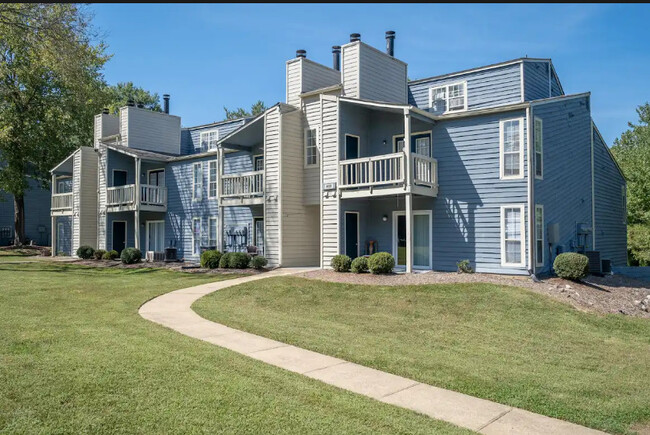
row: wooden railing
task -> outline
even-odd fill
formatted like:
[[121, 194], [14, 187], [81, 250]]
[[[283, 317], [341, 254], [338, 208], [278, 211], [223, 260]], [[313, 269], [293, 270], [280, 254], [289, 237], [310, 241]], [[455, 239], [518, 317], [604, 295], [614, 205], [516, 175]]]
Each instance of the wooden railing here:
[[221, 197], [246, 197], [263, 195], [264, 191], [264, 171], [256, 171], [252, 172], [242, 173], [230, 175], [223, 175], [221, 178]]
[[141, 185], [141, 190], [140, 203], [142, 204], [164, 206], [166, 205], [167, 195], [167, 191], [165, 187], [161, 186], [151, 185], [146, 185]]
[[134, 203], [135, 199], [135, 185], [132, 184], [128, 185], [113, 187], [107, 187], [107, 205], [111, 206], [120, 205], [130, 205]]
[[59, 194], [52, 194], [52, 201], [51, 208], [54, 210], [72, 210], [72, 193], [61, 193]]
[[340, 162], [340, 179], [339, 184], [340, 188], [346, 188], [376, 186], [403, 183], [405, 174], [404, 165], [404, 152], [395, 153], [371, 157], [346, 160]]
[[413, 153], [412, 158], [413, 178], [414, 184], [430, 187], [436, 187], [438, 184], [438, 179], [437, 160], [429, 157]]

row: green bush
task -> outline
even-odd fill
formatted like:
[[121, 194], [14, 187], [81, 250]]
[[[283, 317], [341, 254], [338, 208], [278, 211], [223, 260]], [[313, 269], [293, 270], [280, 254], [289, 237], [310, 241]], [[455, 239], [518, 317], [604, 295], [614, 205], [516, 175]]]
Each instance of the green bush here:
[[333, 257], [331, 261], [331, 266], [335, 272], [349, 272], [351, 265], [351, 258], [346, 255], [339, 254]]
[[474, 273], [474, 271], [470, 264], [470, 260], [466, 259], [458, 262], [457, 263], [457, 272], [460, 273]]
[[94, 251], [94, 259], [97, 260], [101, 260], [106, 252], [107, 251], [100, 249], [98, 249]]
[[588, 274], [588, 258], [584, 255], [576, 253], [562, 253], [555, 258], [553, 265], [553, 269], [558, 276], [565, 279], [574, 280], [579, 280]]
[[250, 265], [252, 267], [255, 269], [262, 269], [268, 264], [268, 260], [263, 256], [256, 256], [251, 258]]
[[207, 250], [201, 254], [201, 267], [206, 268], [213, 269], [219, 267], [220, 260], [222, 256], [221, 252], [217, 250]]
[[114, 260], [118, 258], [119, 257], [119, 253], [115, 250], [111, 250], [106, 252], [105, 252], [102, 258], [105, 260]]
[[248, 268], [249, 263], [251, 258], [247, 253], [241, 252], [232, 252], [228, 264], [228, 268], [239, 269], [243, 269]]
[[79, 258], [85, 259], [89, 259], [93, 258], [95, 249], [90, 246], [86, 245], [82, 245], [84, 246], [81, 246], [77, 249], [76, 254]]
[[650, 266], [650, 225], [642, 224], [628, 225], [628, 252], [629, 264], [633, 266]]
[[358, 274], [368, 272], [368, 259], [365, 257], [356, 257], [351, 263], [351, 271]]
[[395, 265], [395, 260], [393, 256], [389, 253], [385, 252], [379, 252], [370, 256], [368, 262], [368, 267], [370, 272], [374, 274], [391, 273]]
[[123, 249], [120, 256], [122, 263], [127, 264], [132, 264], [140, 262], [142, 255], [140, 250], [135, 248], [129, 248], [131, 247]]
[[227, 253], [223, 253], [223, 254], [220, 259], [219, 264], [219, 268], [228, 268], [229, 266], [230, 259], [232, 255], [232, 253], [228, 252]]

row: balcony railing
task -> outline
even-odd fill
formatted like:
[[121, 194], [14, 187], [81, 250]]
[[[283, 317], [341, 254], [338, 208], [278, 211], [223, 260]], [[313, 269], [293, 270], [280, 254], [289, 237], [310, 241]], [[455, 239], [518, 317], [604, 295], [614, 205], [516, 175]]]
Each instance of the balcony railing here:
[[166, 205], [167, 197], [167, 190], [165, 187], [153, 185], [141, 185], [141, 193], [140, 200], [141, 204], [160, 206]]
[[112, 187], [107, 188], [107, 206], [132, 205], [135, 200], [135, 185], [131, 184], [132, 185], [128, 185]]
[[430, 187], [436, 187], [438, 184], [438, 179], [437, 160], [432, 158], [417, 154], [412, 154], [413, 167], [413, 174], [414, 184]]
[[[133, 184], [107, 188], [107, 206], [131, 206], [135, 204], [135, 185]], [[144, 184], [140, 186], [140, 204], [144, 205], [159, 206], [166, 206], [167, 196], [167, 190], [164, 186], [148, 185]]]
[[51, 209], [61, 211], [66, 210], [72, 210], [72, 193], [62, 193], [58, 194], [52, 194], [52, 200]]
[[250, 197], [263, 195], [264, 191], [264, 171], [254, 171], [256, 172], [251, 172], [229, 175], [225, 175], [221, 177], [222, 186], [221, 191], [221, 198], [236, 197]]
[[377, 186], [403, 183], [405, 174], [404, 165], [404, 153], [400, 152], [396, 153], [364, 158], [345, 160], [340, 162], [340, 179], [339, 186], [342, 188], [347, 188]]

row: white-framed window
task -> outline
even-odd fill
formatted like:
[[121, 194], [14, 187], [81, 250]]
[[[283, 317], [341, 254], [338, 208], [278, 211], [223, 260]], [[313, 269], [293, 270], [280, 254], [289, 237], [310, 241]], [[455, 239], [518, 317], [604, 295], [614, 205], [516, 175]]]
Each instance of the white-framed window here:
[[192, 255], [200, 255], [201, 235], [201, 218], [196, 217], [192, 219]]
[[[430, 157], [432, 156], [431, 139], [431, 131], [411, 132], [411, 152]], [[402, 152], [404, 149], [404, 135], [393, 135], [393, 152]]]
[[203, 186], [202, 162], [198, 162], [193, 164], [193, 169], [192, 171], [193, 175], [193, 179], [192, 200], [201, 200], [202, 196]]
[[535, 243], [536, 241], [535, 261], [537, 266], [543, 266], [544, 264], [545, 253], [544, 236], [544, 209], [543, 205], [536, 204], [535, 209]]
[[217, 160], [213, 160], [208, 162], [209, 175], [208, 196], [209, 199], [213, 199], [217, 197], [217, 173], [218, 169]]
[[415, 139], [415, 153], [421, 155], [428, 157], [431, 157], [430, 138], [428, 135], [423, 137], [419, 137]]
[[429, 93], [429, 106], [436, 112], [442, 113], [463, 111], [467, 109], [467, 82], [458, 82], [437, 87], [430, 88]]
[[623, 224], [627, 224], [627, 196], [626, 185], [622, 185], [621, 188], [622, 213], [622, 222]]
[[543, 179], [543, 123], [542, 119], [536, 117], [534, 120], [534, 133], [535, 171], [535, 178], [539, 179]]
[[318, 133], [317, 129], [304, 129], [305, 163], [306, 167], [318, 165], [317, 134]]
[[500, 215], [501, 223], [501, 266], [520, 267], [525, 266], [525, 234], [524, 205], [518, 204], [516, 205], [510, 205], [502, 206]]
[[200, 132], [200, 141], [201, 149], [211, 150], [216, 149], [219, 138], [219, 130], [211, 130], [213, 131]]
[[500, 121], [499, 133], [500, 139], [500, 179], [516, 179], [523, 178], [523, 166], [524, 162], [523, 143], [523, 118], [504, 120]]
[[217, 246], [217, 217], [210, 217], [209, 219], [208, 236], [208, 245], [212, 247]]
[[253, 157], [253, 161], [254, 171], [260, 171], [264, 170], [264, 156], [265, 155], [262, 154], [258, 155], [254, 155]]

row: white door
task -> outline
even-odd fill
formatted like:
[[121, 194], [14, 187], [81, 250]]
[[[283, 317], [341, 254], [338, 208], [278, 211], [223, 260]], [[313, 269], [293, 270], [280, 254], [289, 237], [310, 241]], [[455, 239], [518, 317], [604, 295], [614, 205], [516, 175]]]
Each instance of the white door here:
[[[430, 210], [413, 210], [413, 267], [420, 269], [432, 269], [432, 230], [431, 225], [432, 215]], [[406, 266], [406, 219], [405, 212], [396, 210], [393, 214], [393, 254], [396, 260], [398, 266]]]
[[162, 252], [164, 251], [164, 221], [147, 221], [147, 251]]

